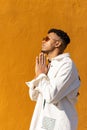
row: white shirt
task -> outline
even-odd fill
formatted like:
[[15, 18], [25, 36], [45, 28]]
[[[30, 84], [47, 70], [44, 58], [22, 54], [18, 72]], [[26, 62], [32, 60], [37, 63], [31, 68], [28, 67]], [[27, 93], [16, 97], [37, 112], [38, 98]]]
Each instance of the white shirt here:
[[77, 113], [74, 106], [76, 102], [77, 98], [78, 89], [80, 85], [80, 81], [78, 77], [78, 73], [76, 68], [68, 53], [63, 53], [65, 54], [61, 54], [56, 57], [52, 59], [49, 71], [47, 75], [43, 74], [40, 74], [37, 78], [32, 80], [32, 81], [26, 83], [30, 89], [29, 90], [30, 99], [36, 101], [36, 104], [30, 127], [30, 129], [28, 130], [75, 130], [77, 129], [77, 125], [78, 119]]

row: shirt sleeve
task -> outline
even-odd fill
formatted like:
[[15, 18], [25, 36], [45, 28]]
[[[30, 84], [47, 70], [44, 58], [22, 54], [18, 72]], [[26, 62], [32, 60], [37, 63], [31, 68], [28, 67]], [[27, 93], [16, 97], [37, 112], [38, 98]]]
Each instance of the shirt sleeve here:
[[38, 90], [43, 96], [45, 100], [46, 98], [46, 102], [51, 103], [57, 103], [59, 101], [69, 93], [70, 93], [70, 85], [74, 90], [74, 85], [78, 85], [76, 87], [80, 86], [79, 85], [78, 74], [74, 65], [72, 62], [67, 62], [63, 63], [61, 67], [56, 76], [57, 77], [54, 77], [50, 79], [49, 80], [48, 76], [43, 76], [40, 78], [40, 82], [39, 83], [37, 88], [36, 86], [36, 90]]
[[[43, 74], [39, 75], [38, 78], [37, 78], [30, 82], [31, 85], [32, 83], [31, 87], [32, 89], [35, 85], [35, 90], [36, 90], [40, 93], [41, 93], [44, 99], [46, 99], [46, 102], [51, 103], [56, 103], [62, 99], [63, 97], [67, 95], [67, 92], [71, 92], [69, 90], [69, 88], [71, 84], [73, 88], [74, 86], [72, 85], [74, 82], [78, 77], [78, 75], [76, 69], [75, 69], [73, 64], [71, 63], [73, 62], [67, 63], [69, 62], [64, 62], [66, 63], [63, 63], [60, 69], [57, 73], [56, 77], [52, 77], [50, 80], [49, 77], [47, 75]], [[79, 86], [79, 84], [76, 85]]]
[[36, 101], [37, 101], [38, 97], [40, 93], [36, 88], [37, 86], [38, 88], [39, 83], [42, 78], [46, 76], [45, 74], [40, 74], [39, 76], [31, 81], [25, 82], [26, 84], [29, 88], [29, 93], [31, 100]]

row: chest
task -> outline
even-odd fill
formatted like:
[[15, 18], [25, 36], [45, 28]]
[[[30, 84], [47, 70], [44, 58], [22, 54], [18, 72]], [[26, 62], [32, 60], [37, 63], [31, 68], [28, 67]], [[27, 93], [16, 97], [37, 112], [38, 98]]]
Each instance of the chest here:
[[60, 70], [61, 66], [62, 66], [62, 62], [58, 62], [54, 61], [55, 62], [52, 62], [49, 68], [48, 75], [48, 76], [50, 79], [55, 78]]

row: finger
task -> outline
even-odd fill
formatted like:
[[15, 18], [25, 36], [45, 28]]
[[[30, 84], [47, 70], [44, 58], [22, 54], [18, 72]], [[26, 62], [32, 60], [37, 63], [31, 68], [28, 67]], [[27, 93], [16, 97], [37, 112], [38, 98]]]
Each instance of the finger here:
[[39, 64], [41, 64], [41, 59], [42, 61], [41, 56], [41, 52], [39, 55]]
[[39, 63], [42, 64], [44, 63], [43, 58], [43, 53], [40, 53], [39, 58]]
[[37, 55], [36, 60], [36, 65], [39, 64], [39, 59]]
[[42, 64], [44, 64], [44, 54], [42, 52]]
[[44, 53], [44, 56], [43, 61], [45, 65], [46, 63], [46, 55]]

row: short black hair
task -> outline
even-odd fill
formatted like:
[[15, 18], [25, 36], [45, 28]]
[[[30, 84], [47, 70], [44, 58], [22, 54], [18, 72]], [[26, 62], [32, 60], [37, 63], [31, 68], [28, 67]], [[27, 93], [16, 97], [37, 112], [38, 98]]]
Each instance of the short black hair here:
[[70, 38], [67, 33], [62, 30], [58, 29], [55, 29], [53, 28], [49, 30], [48, 33], [48, 34], [52, 32], [56, 33], [61, 39], [62, 41], [65, 45], [66, 47], [70, 42]]

